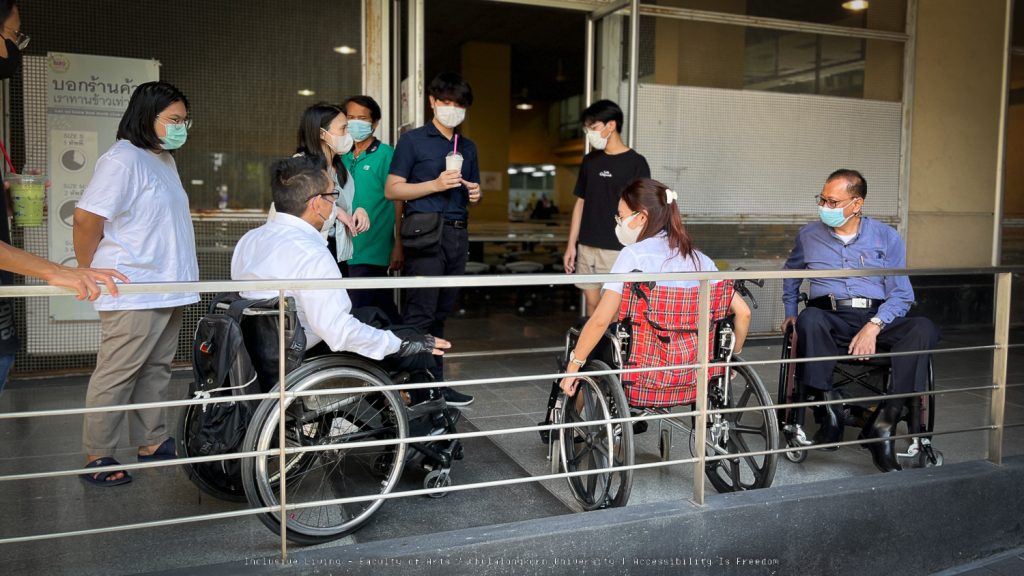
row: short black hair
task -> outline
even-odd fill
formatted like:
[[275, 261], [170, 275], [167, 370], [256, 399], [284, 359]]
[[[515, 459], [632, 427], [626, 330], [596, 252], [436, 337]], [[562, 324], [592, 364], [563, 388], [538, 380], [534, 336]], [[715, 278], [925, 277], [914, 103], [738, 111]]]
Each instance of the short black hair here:
[[347, 115], [347, 107], [349, 103], [354, 103], [370, 110], [370, 114], [372, 122], [378, 122], [382, 116], [380, 105], [371, 97], [366, 95], [357, 95], [348, 98], [342, 103], [341, 108], [343, 112]]
[[0, 0], [0, 24], [4, 23], [11, 14], [12, 10], [17, 7], [17, 2], [14, 0]]
[[866, 200], [867, 190], [867, 183], [865, 178], [859, 171], [851, 169], [839, 169], [830, 174], [826, 180], [826, 184], [838, 179], [842, 179], [846, 181], [847, 185], [846, 190], [852, 195]]
[[428, 88], [428, 94], [438, 100], [449, 101], [454, 102], [463, 107], [468, 107], [472, 105], [473, 101], [473, 96], [472, 89], [469, 83], [458, 74], [453, 72], [443, 72], [434, 77]]
[[271, 185], [273, 201], [277, 211], [295, 216], [301, 216], [309, 199], [318, 194], [324, 193], [328, 184], [328, 179], [325, 169], [317, 163], [314, 159], [307, 156], [296, 156], [274, 162], [271, 167]]
[[144, 83], [138, 86], [131, 96], [126, 110], [120, 121], [116, 136], [117, 140], [127, 140], [139, 148], [157, 151], [163, 150], [161, 139], [157, 136], [154, 125], [157, 118], [166, 108], [177, 102], [183, 102], [188, 115], [190, 111], [189, 102], [184, 94], [174, 86], [166, 82], [157, 81]]
[[588, 107], [582, 112], [580, 117], [581, 123], [585, 126], [598, 122], [606, 123], [613, 120], [616, 121], [616, 131], [621, 133], [624, 125], [624, 119], [622, 109], [614, 102], [610, 100], [599, 100]]

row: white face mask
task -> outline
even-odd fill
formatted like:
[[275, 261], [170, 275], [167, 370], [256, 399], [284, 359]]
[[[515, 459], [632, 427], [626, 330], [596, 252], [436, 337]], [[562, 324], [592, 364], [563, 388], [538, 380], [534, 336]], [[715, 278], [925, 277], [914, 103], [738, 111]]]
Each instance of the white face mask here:
[[438, 105], [435, 109], [435, 116], [442, 125], [450, 129], [454, 129], [464, 121], [466, 110], [463, 108], [455, 106], [450, 106]]
[[634, 214], [618, 223], [615, 229], [615, 233], [618, 240], [623, 246], [629, 246], [636, 243], [640, 234], [643, 229], [643, 225], [635, 228], [629, 228], [629, 224], [638, 214]]
[[[320, 230], [321, 234], [326, 236], [329, 232], [334, 226], [337, 218], [337, 215], [335, 207], [333, 203], [331, 203], [330, 208], [330, 212], [329, 216], [325, 218]], [[325, 217], [318, 212], [322, 219]]]
[[330, 133], [323, 129], [320, 130], [327, 136], [327, 141], [328, 145], [335, 154], [344, 154], [350, 151], [353, 145], [353, 139], [351, 135], [347, 133], [341, 137]]
[[609, 138], [601, 136], [601, 131], [595, 130], [588, 130], [586, 134], [588, 142], [593, 149], [598, 150], [603, 150], [606, 148]]

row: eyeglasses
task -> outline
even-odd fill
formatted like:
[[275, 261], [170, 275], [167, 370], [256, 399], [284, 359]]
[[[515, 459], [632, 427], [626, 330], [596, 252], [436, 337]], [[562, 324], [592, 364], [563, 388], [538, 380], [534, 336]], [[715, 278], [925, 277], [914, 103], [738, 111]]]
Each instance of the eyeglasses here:
[[333, 192], [331, 193], [320, 193], [309, 196], [306, 200], [307, 201], [316, 197], [320, 196], [327, 197], [331, 197], [332, 202], [336, 202], [340, 196], [340, 192]]
[[[819, 194], [814, 196], [816, 204], [819, 206], [826, 206], [831, 209], [838, 208], [843, 202], [852, 201], [857, 199], [857, 197], [852, 197], [848, 199], [844, 200], [835, 200], [826, 198]], [[842, 207], [844, 207], [850, 204], [848, 203]]]
[[23, 33], [18, 30], [14, 30], [10, 28], [4, 28], [4, 30], [11, 33], [14, 37], [14, 43], [20, 50], [24, 50], [29, 45], [30, 39], [28, 35]]
[[168, 119], [157, 116], [157, 118], [164, 121], [165, 123], [175, 125], [183, 125], [187, 129], [191, 129], [192, 125], [192, 119]]
[[641, 212], [635, 211], [628, 216], [624, 218], [616, 214], [614, 218], [617, 224], [622, 224], [622, 223], [630, 220], [636, 216]]

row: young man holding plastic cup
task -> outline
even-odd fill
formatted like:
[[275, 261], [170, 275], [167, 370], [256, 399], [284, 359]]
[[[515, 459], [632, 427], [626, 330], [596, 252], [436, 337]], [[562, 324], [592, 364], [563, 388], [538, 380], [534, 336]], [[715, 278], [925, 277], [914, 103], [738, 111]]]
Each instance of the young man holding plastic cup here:
[[[385, 189], [385, 195], [389, 200], [405, 201], [401, 235], [405, 259], [403, 272], [407, 275], [429, 276], [464, 275], [468, 252], [468, 205], [480, 202], [479, 167], [475, 143], [456, 132], [473, 100], [472, 88], [460, 75], [448, 72], [440, 74], [431, 81], [428, 90], [433, 115], [432, 122], [403, 134], [396, 147]], [[404, 322], [428, 333], [443, 337], [445, 321], [454, 308], [458, 292], [456, 288], [424, 288], [409, 291], [406, 296]], [[473, 397], [445, 386], [444, 395], [449, 405], [462, 406], [473, 402]], [[439, 361], [433, 376], [443, 380], [443, 366]]]

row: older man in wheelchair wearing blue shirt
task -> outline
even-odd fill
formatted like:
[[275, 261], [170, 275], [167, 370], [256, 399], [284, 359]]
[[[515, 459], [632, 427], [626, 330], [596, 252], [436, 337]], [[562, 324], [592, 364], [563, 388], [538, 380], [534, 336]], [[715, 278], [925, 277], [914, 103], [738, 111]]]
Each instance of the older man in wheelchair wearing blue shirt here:
[[[321, 233], [333, 225], [335, 192], [332, 182], [325, 170], [306, 157], [295, 157], [276, 162], [271, 168], [273, 200], [277, 211], [265, 224], [245, 234], [235, 247], [231, 268], [232, 280], [307, 279], [338, 279], [342, 277]], [[295, 297], [297, 316], [306, 333], [307, 351], [321, 342], [331, 350], [353, 352], [371, 359], [402, 358], [428, 354], [441, 355], [451, 344], [445, 340], [428, 335], [411, 334], [403, 339], [391, 331], [378, 329], [363, 323], [352, 315], [351, 302], [345, 289], [286, 290], [286, 296]], [[244, 298], [262, 299], [276, 296], [276, 291], [241, 292]]]
[[[807, 308], [797, 317], [798, 294], [802, 279], [785, 279], [783, 289], [786, 318], [782, 325], [783, 331], [795, 323], [797, 334], [797, 355], [802, 358], [847, 355], [863, 359], [874, 354], [878, 345], [893, 352], [930, 350], [937, 344], [938, 330], [927, 318], [905, 316], [914, 300], [914, 293], [907, 276], [867, 276], [844, 278], [811, 278]], [[894, 228], [861, 214], [868, 190], [865, 178], [856, 170], [840, 169], [829, 175], [817, 200], [820, 220], [802, 227], [785, 265], [786, 269], [828, 270], [871, 269], [901, 269], [906, 267], [905, 244]], [[892, 356], [891, 394], [925, 391], [928, 381], [929, 355]], [[892, 438], [908, 398], [882, 401], [863, 428], [862, 439]], [[832, 376], [836, 360], [798, 364], [797, 377], [805, 390], [813, 390], [826, 400], [838, 400], [842, 398], [833, 388]], [[820, 426], [814, 437], [815, 445], [842, 441], [844, 420], [842, 403], [819, 407]], [[884, 472], [899, 470], [894, 440], [865, 444], [871, 452], [875, 467]]]

